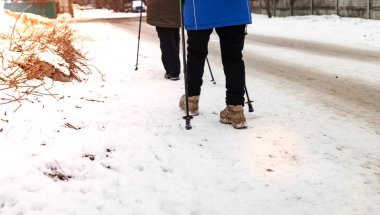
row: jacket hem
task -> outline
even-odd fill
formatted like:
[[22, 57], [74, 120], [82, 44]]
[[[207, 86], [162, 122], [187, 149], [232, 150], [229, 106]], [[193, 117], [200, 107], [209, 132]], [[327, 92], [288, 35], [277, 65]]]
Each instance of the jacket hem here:
[[186, 26], [185, 24], [185, 28], [188, 30], [203, 30], [215, 28], [224, 27], [239, 25], [250, 24], [253, 22], [250, 20], [238, 20], [240, 21], [235, 21], [219, 23], [214, 23], [206, 25], [199, 25], [199, 22], [197, 26], [196, 25]]
[[152, 26], [158, 27], [171, 28], [180, 28], [181, 26], [182, 25], [178, 25], [172, 24], [174, 25], [167, 24], [157, 23], [149, 21], [147, 21], [148, 24]]

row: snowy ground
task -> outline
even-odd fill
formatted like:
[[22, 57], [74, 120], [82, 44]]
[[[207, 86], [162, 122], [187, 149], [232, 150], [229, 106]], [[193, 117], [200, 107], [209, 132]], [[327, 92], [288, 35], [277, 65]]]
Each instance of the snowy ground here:
[[364, 48], [369, 49], [380, 50], [380, 20], [371, 20], [356, 18], [343, 18], [335, 15], [327, 16], [298, 16], [282, 18], [276, 17], [269, 19], [264, 15], [255, 14], [253, 18], [253, 25], [250, 26], [250, 29], [258, 33], [266, 35], [279, 36], [312, 41], [319, 41], [327, 43], [337, 44], [347, 46]]
[[[143, 41], [141, 45], [141, 57], [138, 71], [134, 71], [136, 44], [137, 35], [114, 25], [105, 23], [80, 23], [72, 25], [78, 32], [80, 45], [88, 51], [93, 63], [105, 76], [105, 82], [96, 71], [84, 83], [56, 84], [54, 91], [60, 94], [55, 97], [44, 97], [33, 103], [13, 104], [0, 107], [0, 214], [153, 214], [174, 215], [327, 214], [380, 214], [380, 135], [360, 119], [341, 115], [321, 104], [311, 102], [304, 97], [309, 96], [307, 91], [293, 92], [298, 86], [293, 86], [289, 89], [272, 83], [269, 79], [247, 75], [247, 84], [255, 101], [253, 114], [246, 112], [249, 128], [245, 130], [235, 130], [218, 122], [218, 112], [224, 108], [224, 78], [222, 72], [215, 72], [216, 86], [205, 80], [200, 105], [201, 114], [192, 120], [193, 130], [185, 131], [183, 116], [178, 107], [178, 101], [183, 92], [183, 81], [174, 82], [163, 79], [164, 72], [160, 60], [160, 53], [157, 39]], [[257, 21], [249, 29], [250, 33], [330, 43], [339, 42], [368, 50], [379, 47], [380, 21], [344, 19], [327, 17], [278, 18], [271, 20], [255, 15]], [[54, 180], [47, 176], [58, 172], [70, 177], [68, 181]], [[374, 78], [368, 81], [379, 83], [377, 71], [367, 68], [366, 73], [372, 73]], [[261, 51], [274, 56], [279, 53], [262, 47]], [[250, 57], [252, 49], [248, 40], [246, 54]], [[214, 71], [221, 70], [221, 66], [213, 63]], [[348, 70], [356, 77], [361, 75]], [[356, 28], [348, 23], [358, 23]]]

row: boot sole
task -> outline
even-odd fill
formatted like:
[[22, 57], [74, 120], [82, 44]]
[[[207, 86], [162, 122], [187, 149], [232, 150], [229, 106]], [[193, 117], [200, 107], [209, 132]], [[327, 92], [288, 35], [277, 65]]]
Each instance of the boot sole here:
[[235, 129], [243, 129], [247, 128], [246, 124], [244, 123], [236, 124], [227, 119], [220, 119], [220, 122], [223, 124], [228, 124], [232, 125]]
[[[199, 112], [193, 112], [189, 111], [189, 115], [192, 116], [198, 116], [199, 114]], [[186, 112], [186, 110], [185, 110], [181, 108], [181, 112], [182, 110], [185, 114]]]
[[168, 75], [165, 74], [164, 78], [170, 80], [175, 81], [180, 80], [179, 76], [177, 77], [172, 76]]

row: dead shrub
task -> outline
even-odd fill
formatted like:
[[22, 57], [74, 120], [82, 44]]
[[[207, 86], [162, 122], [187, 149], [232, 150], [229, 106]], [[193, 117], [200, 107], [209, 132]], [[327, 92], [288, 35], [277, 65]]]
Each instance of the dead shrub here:
[[28, 21], [28, 18], [24, 16], [17, 16], [13, 27], [10, 32], [0, 34], [0, 92], [5, 92], [0, 95], [0, 104], [24, 100], [28, 100], [29, 95], [39, 96], [48, 94], [53, 95], [49, 92], [51, 88], [46, 86], [46, 78], [53, 80], [51, 81], [69, 82], [75, 80], [80, 82], [82, 76], [90, 73], [88, 60], [83, 52], [75, 46], [74, 32], [64, 20], [41, 22], [43, 21], [34, 22]]

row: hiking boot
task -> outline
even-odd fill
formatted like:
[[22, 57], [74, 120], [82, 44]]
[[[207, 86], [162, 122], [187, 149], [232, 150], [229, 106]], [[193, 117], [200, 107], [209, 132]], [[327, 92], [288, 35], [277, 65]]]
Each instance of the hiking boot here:
[[[193, 96], [189, 97], [189, 114], [193, 116], [199, 115], [198, 105], [199, 101], [199, 96]], [[179, 107], [182, 109], [180, 110], [186, 111], [186, 99], [185, 95], [182, 95], [180, 100]]]
[[244, 115], [243, 105], [228, 105], [227, 106], [224, 110], [220, 112], [220, 122], [224, 124], [231, 124], [234, 128], [239, 129], [246, 128], [246, 119]]
[[169, 79], [175, 81], [180, 79], [179, 76], [172, 76], [166, 73], [164, 77], [165, 79]]

